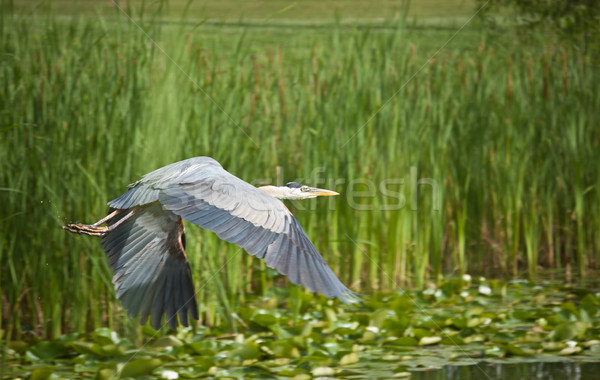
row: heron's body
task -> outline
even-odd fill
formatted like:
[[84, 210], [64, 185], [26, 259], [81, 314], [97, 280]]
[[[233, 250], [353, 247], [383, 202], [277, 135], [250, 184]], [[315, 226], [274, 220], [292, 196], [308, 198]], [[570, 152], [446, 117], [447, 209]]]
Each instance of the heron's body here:
[[[330, 298], [335, 297], [346, 303], [356, 302], [356, 295], [343, 285], [327, 265], [295, 218], [278, 198], [289, 199], [311, 198], [315, 196], [338, 194], [325, 190], [311, 188], [294, 183], [279, 187], [271, 186], [257, 188], [225, 171], [217, 161], [208, 157], [196, 157], [166, 166], [148, 174], [130, 186], [127, 192], [108, 203], [110, 209], [107, 217], [92, 225], [72, 224], [64, 227], [67, 231], [102, 237], [101, 242], [114, 273], [113, 281], [118, 296], [132, 318], [140, 314], [142, 325], [152, 316], [152, 327], [159, 328], [164, 313], [171, 328], [176, 326], [176, 314], [184, 326], [188, 326], [188, 315], [197, 320], [198, 315], [191, 272], [185, 250], [184, 219], [217, 234], [222, 239], [240, 246], [250, 254], [264, 260], [268, 266], [287, 276], [294, 284], [302, 284], [311, 290], [321, 292]], [[108, 227], [100, 227], [105, 222]]]

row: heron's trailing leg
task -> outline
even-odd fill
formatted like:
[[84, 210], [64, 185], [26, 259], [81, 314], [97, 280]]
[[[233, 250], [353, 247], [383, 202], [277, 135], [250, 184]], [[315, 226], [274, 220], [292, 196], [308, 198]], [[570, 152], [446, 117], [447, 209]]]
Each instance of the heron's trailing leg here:
[[96, 227], [100, 225], [105, 223], [110, 220], [117, 215], [121, 213], [126, 210], [117, 209], [107, 215], [106, 217], [91, 225], [92, 226]]
[[[91, 225], [81, 224], [70, 224], [61, 227], [65, 230], [74, 233], [101, 237], [107, 234], [113, 230], [122, 223], [132, 216], [135, 212], [138, 207], [128, 210], [116, 210], [111, 213], [104, 218], [95, 223]], [[107, 227], [100, 227], [99, 225], [110, 222], [113, 218], [122, 213], [128, 211], [129, 211], [126, 215], [121, 218], [115, 223]]]

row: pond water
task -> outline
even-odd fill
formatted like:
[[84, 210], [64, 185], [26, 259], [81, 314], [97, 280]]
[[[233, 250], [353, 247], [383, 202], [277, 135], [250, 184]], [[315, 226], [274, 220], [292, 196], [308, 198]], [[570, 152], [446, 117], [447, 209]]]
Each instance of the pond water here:
[[471, 379], [516, 380], [542, 379], [547, 380], [596, 380], [600, 378], [600, 362], [593, 363], [563, 362], [527, 362], [525, 363], [509, 363], [505, 364], [493, 363], [480, 363], [476, 365], [450, 366], [446, 366], [441, 369], [416, 372], [411, 372], [410, 380], [467, 380]]

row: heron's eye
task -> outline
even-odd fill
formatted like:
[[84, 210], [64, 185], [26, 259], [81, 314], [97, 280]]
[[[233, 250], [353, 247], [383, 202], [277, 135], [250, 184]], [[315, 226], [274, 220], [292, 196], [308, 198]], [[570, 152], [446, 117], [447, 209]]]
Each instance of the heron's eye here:
[[305, 186], [303, 186], [299, 189], [303, 192], [306, 192], [310, 190], [309, 187]]

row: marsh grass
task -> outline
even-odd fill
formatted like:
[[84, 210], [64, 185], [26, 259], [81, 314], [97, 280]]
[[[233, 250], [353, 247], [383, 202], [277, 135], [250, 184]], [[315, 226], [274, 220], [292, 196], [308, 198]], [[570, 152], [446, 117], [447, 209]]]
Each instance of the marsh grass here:
[[[149, 171], [172, 162], [199, 155], [214, 156], [228, 171], [248, 181], [260, 178], [309, 179], [315, 168], [323, 168], [324, 185], [343, 193], [331, 204], [317, 199], [303, 209], [291, 207], [317, 247], [344, 282], [363, 294], [440, 281], [441, 275], [473, 273], [511, 277], [525, 274], [534, 279], [539, 266], [584, 272], [599, 265], [599, 123], [598, 70], [591, 56], [545, 40], [545, 35], [525, 46], [513, 35], [495, 40], [468, 30], [422, 67], [451, 33], [415, 32], [392, 20], [384, 30], [333, 27], [319, 30], [278, 30], [277, 39], [264, 30], [160, 25], [149, 17], [135, 19], [171, 58], [173, 62], [134, 25], [117, 12], [112, 20], [79, 18], [60, 23], [55, 17], [18, 17], [9, 12], [0, 15], [0, 144], [0, 201], [2, 205], [0, 244], [1, 327], [7, 339], [26, 332], [54, 337], [67, 330], [86, 332], [105, 325], [118, 330], [133, 328], [113, 296], [111, 273], [96, 239], [68, 235], [58, 227], [72, 221], [92, 222], [104, 216], [107, 201], [121, 194], [128, 185]], [[232, 313], [254, 294], [265, 297], [265, 302], [286, 302], [272, 285], [286, 283], [266, 267], [210, 233], [187, 225], [189, 252], [204, 324], [235, 323]], [[406, 199], [405, 208], [389, 209], [396, 200], [376, 189], [374, 196], [356, 200], [370, 210], [350, 208], [347, 193], [366, 189], [347, 187], [355, 179], [367, 179], [377, 185], [389, 178], [405, 178], [405, 184], [388, 187]], [[435, 212], [430, 185], [408, 186], [412, 179], [433, 178], [440, 186], [441, 209]], [[300, 308], [302, 291], [292, 290], [291, 310]], [[417, 209], [409, 207], [415, 195]]]

